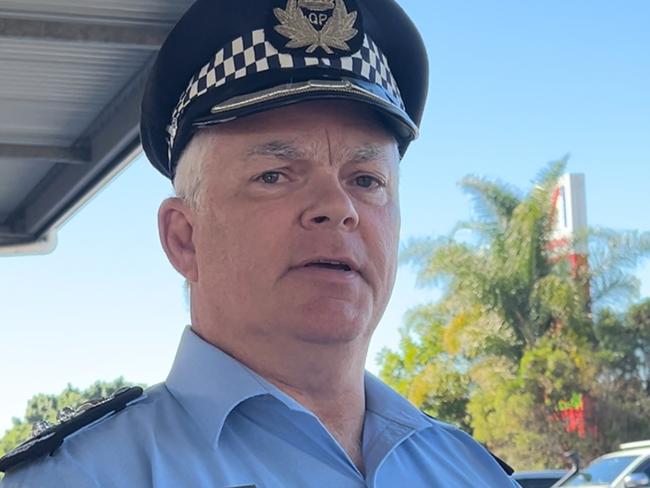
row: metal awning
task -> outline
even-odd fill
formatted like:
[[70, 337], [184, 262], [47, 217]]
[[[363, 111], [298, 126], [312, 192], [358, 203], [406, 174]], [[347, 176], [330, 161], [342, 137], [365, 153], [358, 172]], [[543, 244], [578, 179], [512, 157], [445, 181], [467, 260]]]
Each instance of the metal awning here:
[[0, 0], [0, 254], [49, 252], [56, 243], [56, 229], [140, 152], [138, 130], [140, 101], [147, 73], [166, 34], [193, 0]]

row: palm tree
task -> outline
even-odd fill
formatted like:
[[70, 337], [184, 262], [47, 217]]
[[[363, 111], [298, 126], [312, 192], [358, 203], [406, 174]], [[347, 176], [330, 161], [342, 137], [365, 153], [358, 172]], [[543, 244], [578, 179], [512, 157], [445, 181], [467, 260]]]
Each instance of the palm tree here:
[[[589, 391], [602, 375], [600, 334], [591, 313], [613, 304], [626, 305], [638, 295], [639, 284], [632, 272], [641, 259], [650, 255], [650, 233], [622, 232], [603, 229], [592, 229], [568, 242], [558, 242], [554, 236], [554, 193], [568, 161], [564, 158], [547, 166], [535, 179], [531, 190], [525, 194], [506, 184], [474, 176], [465, 177], [459, 185], [472, 197], [476, 218], [459, 224], [448, 237], [412, 239], [402, 251], [402, 261], [417, 266], [418, 283], [424, 286], [437, 285], [442, 287], [442, 297], [438, 302], [416, 308], [408, 314], [399, 352], [384, 350], [380, 360], [382, 378], [434, 415], [449, 413], [446, 420], [471, 426], [478, 438], [504, 454], [531, 466], [550, 462], [560, 449], [574, 446], [577, 438], [565, 432], [561, 423], [549, 424], [549, 417], [559, 418], [559, 402]], [[574, 266], [568, 258], [574, 249], [588, 249], [587, 266]], [[448, 393], [449, 385], [454, 382], [462, 386]]]
[[555, 324], [584, 319], [585, 304], [575, 280], [564, 262], [550, 259], [549, 251], [552, 211], [551, 194], [565, 167], [565, 160], [552, 165], [539, 175], [531, 192], [524, 197], [508, 185], [473, 176], [465, 177], [460, 184], [463, 190], [471, 195], [478, 219], [458, 224], [451, 237], [439, 239], [418, 239], [410, 242], [402, 252], [403, 261], [418, 264], [418, 284], [423, 285], [443, 285], [446, 291], [439, 305], [449, 314], [444, 341], [449, 352], [462, 354], [471, 358], [486, 355], [508, 356], [514, 363], [520, 360], [525, 350], [530, 348]]
[[[423, 285], [442, 285], [445, 291], [440, 305], [449, 315], [444, 341], [449, 352], [462, 353], [470, 357], [485, 355], [507, 356], [516, 362], [543, 337], [550, 333], [577, 334], [592, 341], [590, 309], [592, 304], [597, 307], [638, 296], [638, 281], [631, 273], [639, 261], [650, 254], [650, 234], [594, 229], [561, 246], [551, 246], [554, 214], [552, 196], [559, 178], [565, 170], [567, 157], [551, 164], [538, 175], [530, 192], [525, 195], [506, 184], [474, 176], [464, 177], [459, 186], [472, 197], [477, 219], [457, 224], [450, 237], [435, 239], [426, 238], [413, 240], [402, 251], [402, 261], [418, 265], [418, 284]], [[575, 270], [563, 257], [583, 239], [589, 243], [589, 268]]]

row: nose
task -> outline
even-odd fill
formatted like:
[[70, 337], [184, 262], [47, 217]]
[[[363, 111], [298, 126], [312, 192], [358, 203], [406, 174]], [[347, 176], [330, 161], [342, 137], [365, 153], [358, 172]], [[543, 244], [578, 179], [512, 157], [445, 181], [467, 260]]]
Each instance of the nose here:
[[359, 221], [359, 216], [353, 200], [338, 180], [332, 177], [327, 179], [323, 178], [306, 190], [310, 194], [309, 203], [302, 213], [300, 218], [302, 226], [307, 229], [326, 228], [346, 230], [350, 231], [357, 228]]

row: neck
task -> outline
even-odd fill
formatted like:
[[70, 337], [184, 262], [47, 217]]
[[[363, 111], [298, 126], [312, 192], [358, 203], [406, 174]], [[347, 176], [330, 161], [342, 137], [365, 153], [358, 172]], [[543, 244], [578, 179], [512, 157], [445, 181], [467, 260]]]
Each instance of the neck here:
[[295, 369], [287, 374], [268, 371], [257, 371], [265, 378], [316, 415], [344, 450], [360, 472], [364, 474], [364, 465], [362, 453], [362, 444], [363, 426], [365, 414], [365, 396], [363, 368], [333, 368], [328, 371], [317, 369], [312, 370], [313, 376], [297, 374]]
[[[249, 366], [280, 389], [295, 399], [318, 416], [329, 427], [338, 427], [342, 424], [358, 423], [362, 425], [365, 408], [364, 373], [365, 351], [362, 357], [347, 356], [336, 350], [326, 351], [313, 351], [320, 348], [302, 346], [301, 352], [307, 349], [313, 353], [304, 355], [299, 359], [293, 354], [288, 355], [284, 354], [275, 361], [269, 361], [267, 357], [263, 364], [250, 364]], [[293, 359], [287, 361], [287, 356]]]
[[[196, 324], [192, 327], [204, 339], [223, 350], [247, 366], [316, 415], [349, 456], [359, 470], [363, 473], [363, 462], [361, 454], [361, 447], [365, 409], [364, 368], [368, 344], [368, 340], [364, 338], [345, 343], [324, 344], [265, 337], [258, 341], [252, 338], [224, 337], [210, 333]], [[220, 331], [229, 329], [220, 327]]]

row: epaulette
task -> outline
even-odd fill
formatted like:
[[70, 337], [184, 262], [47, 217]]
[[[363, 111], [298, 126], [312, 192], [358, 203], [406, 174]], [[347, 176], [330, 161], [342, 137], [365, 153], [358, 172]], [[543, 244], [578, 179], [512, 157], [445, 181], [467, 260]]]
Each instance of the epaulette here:
[[502, 469], [506, 472], [508, 476], [510, 476], [514, 473], [514, 469], [504, 461], [500, 458], [490, 451], [488, 450], [489, 454], [495, 459]]
[[87, 402], [81, 405], [76, 409], [67, 408], [60, 412], [57, 417], [59, 424], [51, 425], [45, 422], [40, 422], [34, 425], [33, 436], [15, 448], [0, 459], [0, 471], [4, 472], [21, 463], [38, 458], [47, 454], [52, 455], [69, 435], [105, 416], [115, 413], [125, 408], [128, 404], [142, 395], [143, 391], [141, 387], [127, 387], [119, 390], [109, 397]]

